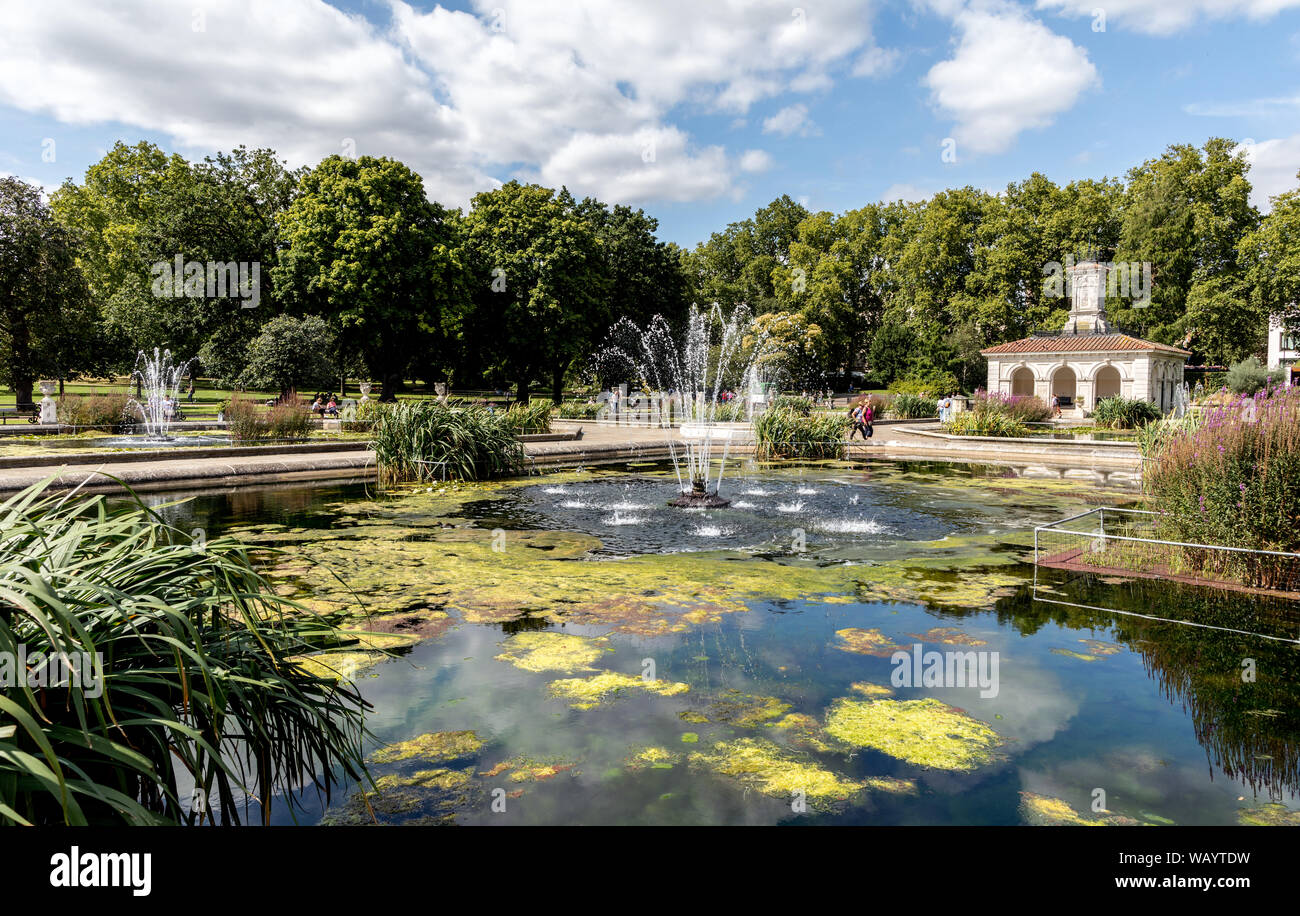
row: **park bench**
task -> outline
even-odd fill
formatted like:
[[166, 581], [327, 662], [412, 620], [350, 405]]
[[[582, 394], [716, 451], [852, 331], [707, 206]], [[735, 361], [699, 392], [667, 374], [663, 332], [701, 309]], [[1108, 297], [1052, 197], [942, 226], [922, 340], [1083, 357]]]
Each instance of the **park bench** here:
[[37, 404], [30, 402], [26, 403], [18, 403], [15, 408], [0, 408], [0, 423], [6, 425], [9, 418], [26, 417], [28, 422], [34, 424], [38, 422], [38, 417], [39, 409]]

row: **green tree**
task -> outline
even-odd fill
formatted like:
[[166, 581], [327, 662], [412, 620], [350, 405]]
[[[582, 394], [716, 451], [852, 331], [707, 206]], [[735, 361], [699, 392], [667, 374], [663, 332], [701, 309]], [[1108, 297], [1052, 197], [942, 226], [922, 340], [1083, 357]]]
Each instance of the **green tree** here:
[[592, 220], [584, 216], [567, 193], [557, 195], [551, 189], [512, 181], [497, 189], [476, 195], [463, 223], [463, 259], [471, 273], [470, 287], [473, 307], [464, 327], [466, 350], [516, 383], [518, 400], [527, 400], [535, 377], [549, 381], [553, 400], [561, 400], [564, 376], [576, 358], [588, 356], [595, 341], [606, 332], [612, 320], [608, 263]]
[[334, 333], [325, 320], [317, 316], [297, 317], [283, 314], [270, 320], [248, 346], [246, 365], [239, 382], [245, 387], [265, 389], [278, 388], [283, 399], [294, 398], [299, 388], [330, 386], [336, 378], [336, 367], [331, 357], [334, 351]]
[[421, 351], [445, 352], [450, 327], [454, 326], [463, 300], [463, 280], [455, 252], [455, 217], [427, 198], [421, 177], [401, 163], [387, 158], [331, 156], [301, 178], [297, 196], [280, 218], [285, 248], [272, 274], [281, 299], [292, 308], [328, 316], [336, 326], [343, 354], [359, 353], [372, 376], [383, 380], [381, 400], [394, 401], [404, 375]]
[[98, 326], [85, 279], [78, 267], [71, 234], [55, 219], [36, 188], [10, 176], [0, 180], [0, 381], [14, 389], [18, 403], [31, 403], [34, 379], [46, 376], [62, 380], [102, 366], [102, 348], [97, 344]]
[[1255, 316], [1277, 316], [1293, 334], [1300, 326], [1300, 190], [1293, 190], [1271, 198], [1272, 210], [1255, 230], [1243, 237], [1240, 246], [1241, 264], [1247, 276]]

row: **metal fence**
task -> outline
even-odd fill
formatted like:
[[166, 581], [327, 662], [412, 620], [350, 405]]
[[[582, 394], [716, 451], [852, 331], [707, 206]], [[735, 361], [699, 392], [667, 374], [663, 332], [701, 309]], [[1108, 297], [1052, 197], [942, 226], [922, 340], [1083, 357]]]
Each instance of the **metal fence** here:
[[1160, 514], [1149, 510], [1099, 507], [1034, 529], [1034, 566], [1091, 574], [1158, 579], [1291, 598], [1300, 598], [1300, 554], [1296, 553], [1200, 543], [1190, 543], [1161, 537]]

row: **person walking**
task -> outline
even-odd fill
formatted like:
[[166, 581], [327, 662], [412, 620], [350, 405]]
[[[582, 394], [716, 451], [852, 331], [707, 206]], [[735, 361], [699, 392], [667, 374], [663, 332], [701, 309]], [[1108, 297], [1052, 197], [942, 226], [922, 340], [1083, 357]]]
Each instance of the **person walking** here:
[[860, 415], [862, 426], [864, 440], [869, 444], [869, 440], [873, 435], [874, 431], [873, 427], [874, 413], [869, 401], [863, 403]]
[[1053, 395], [1051, 399], [1051, 409], [1053, 418], [1061, 418], [1061, 408], [1059, 396]]

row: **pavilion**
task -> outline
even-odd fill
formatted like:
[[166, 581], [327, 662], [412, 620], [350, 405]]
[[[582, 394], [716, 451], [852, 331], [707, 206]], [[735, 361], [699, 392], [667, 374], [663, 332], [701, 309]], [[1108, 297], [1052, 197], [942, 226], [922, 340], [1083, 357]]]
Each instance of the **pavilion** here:
[[987, 391], [1018, 396], [1035, 395], [1048, 404], [1053, 396], [1058, 397], [1063, 413], [1082, 417], [1090, 413], [1101, 399], [1116, 396], [1151, 401], [1164, 413], [1173, 409], [1177, 392], [1183, 381], [1183, 367], [1191, 352], [1176, 347], [1137, 338], [1111, 325], [1105, 317], [1107, 265], [1088, 259], [1070, 267], [1071, 311], [1063, 329], [1058, 332], [1037, 332], [1034, 336], [997, 345], [980, 351], [988, 359]]

